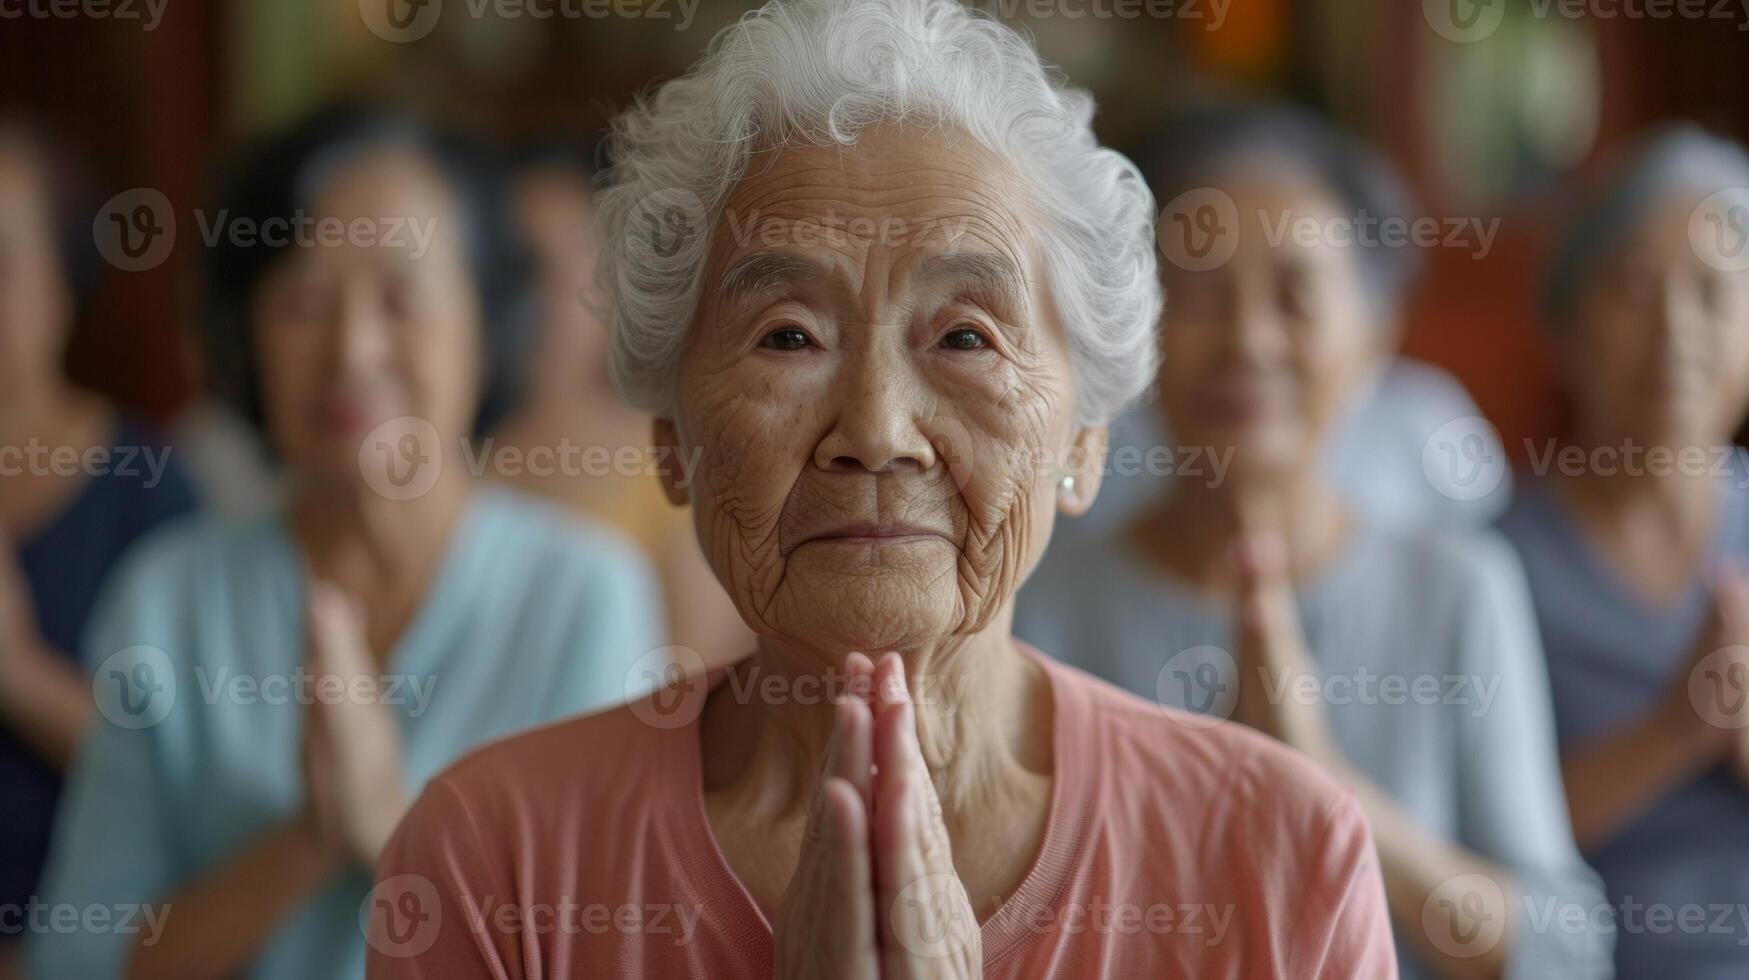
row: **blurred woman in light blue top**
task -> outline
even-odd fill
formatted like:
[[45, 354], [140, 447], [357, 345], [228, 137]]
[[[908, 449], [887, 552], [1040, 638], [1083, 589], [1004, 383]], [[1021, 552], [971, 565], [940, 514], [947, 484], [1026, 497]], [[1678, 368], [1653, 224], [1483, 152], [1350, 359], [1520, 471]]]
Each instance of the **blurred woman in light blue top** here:
[[626, 543], [474, 478], [461, 440], [488, 423], [510, 384], [523, 291], [490, 174], [456, 139], [395, 116], [336, 109], [270, 141], [245, 159], [220, 210], [209, 266], [209, 356], [245, 412], [262, 423], [289, 476], [284, 510], [248, 523], [185, 522], [160, 530], [123, 558], [84, 642], [102, 718], [76, 759], [44, 886], [45, 924], [29, 938], [29, 968], [40, 977], [295, 978], [362, 976], [365, 945], [360, 919], [377, 853], [422, 783], [472, 745], [647, 689], [641, 664], [658, 655], [661, 614], [649, 571]]
[[1618, 924], [1617, 965], [1622, 977], [1738, 978], [1749, 975], [1749, 620], [1749, 471], [1733, 438], [1749, 409], [1749, 157], [1742, 147], [1689, 126], [1674, 126], [1635, 143], [1584, 191], [1555, 254], [1545, 309], [1571, 405], [1571, 426], [1565, 439], [1532, 448], [1532, 477], [1502, 524], [1528, 570], [1548, 656], [1567, 792], [1577, 839], [1604, 880]]
[[1165, 205], [1160, 231], [1166, 292], [1157, 406], [1178, 447], [1197, 446], [1209, 465], [1164, 479], [1154, 505], [1101, 541], [1080, 542], [1044, 562], [1019, 597], [1016, 633], [1044, 648], [1075, 651], [1080, 665], [1160, 702], [1246, 722], [1305, 752], [1353, 788], [1372, 822], [1405, 977], [1586, 977], [1608, 973], [1609, 936], [1575, 917], [1601, 904], [1600, 889], [1573, 843], [1561, 792], [1544, 665], [1521, 571], [1506, 543], [1490, 536], [1385, 529], [1355, 510], [1329, 477], [1325, 445], [1342, 416], [1389, 355], [1399, 299], [1412, 270], [1412, 257], [1366, 223], [1408, 220], [1407, 204], [1381, 162], [1296, 110], [1195, 110], [1169, 129], [1143, 168]]

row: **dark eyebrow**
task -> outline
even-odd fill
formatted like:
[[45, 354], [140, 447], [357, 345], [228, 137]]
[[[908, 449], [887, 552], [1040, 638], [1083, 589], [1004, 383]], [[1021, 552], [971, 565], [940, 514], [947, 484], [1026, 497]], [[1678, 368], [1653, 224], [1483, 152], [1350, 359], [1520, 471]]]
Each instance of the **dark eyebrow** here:
[[933, 256], [923, 261], [919, 271], [919, 279], [947, 281], [985, 291], [1019, 306], [1024, 306], [1028, 291], [1025, 278], [1018, 267], [1007, 256], [994, 252], [957, 252]]
[[814, 277], [819, 272], [815, 265], [793, 254], [766, 251], [754, 253], [735, 262], [724, 274], [719, 285], [719, 295], [724, 304], [731, 304], [747, 296], [765, 292], [796, 282]]

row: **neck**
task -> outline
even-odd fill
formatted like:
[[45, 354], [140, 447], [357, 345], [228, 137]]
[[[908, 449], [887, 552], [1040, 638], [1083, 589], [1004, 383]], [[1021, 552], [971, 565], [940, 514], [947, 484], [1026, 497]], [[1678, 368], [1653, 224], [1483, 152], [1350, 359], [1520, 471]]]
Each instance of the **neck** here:
[[[930, 645], [900, 651], [915, 705], [919, 741], [951, 828], [954, 813], [975, 810], [978, 800], [1021, 771], [1050, 771], [1049, 725], [1037, 723], [1041, 699], [1048, 705], [1048, 682], [1039, 667], [1020, 651], [1010, 633], [1013, 600], [991, 624], [975, 634], [952, 636]], [[757, 653], [731, 668], [730, 677], [713, 692], [703, 720], [707, 788], [744, 796], [751, 806], [774, 815], [804, 812], [823, 764], [832, 725], [833, 695], [845, 690], [844, 651], [822, 651], [791, 641], [762, 637]]]
[[1333, 556], [1346, 540], [1351, 520], [1346, 507], [1315, 464], [1280, 473], [1242, 475], [1213, 486], [1201, 481], [1179, 480], [1166, 500], [1141, 518], [1134, 531], [1146, 549], [1178, 573], [1207, 588], [1223, 589], [1233, 584], [1231, 548], [1245, 534], [1264, 531], [1278, 535], [1287, 549], [1291, 573], [1297, 575], [1314, 569]]
[[429, 568], [445, 548], [466, 507], [472, 489], [466, 476], [448, 467], [430, 491], [415, 499], [400, 501], [387, 499], [360, 482], [328, 483], [309, 481], [298, 484], [288, 505], [288, 520], [314, 575], [335, 580], [359, 592], [373, 591], [379, 583], [399, 581], [424, 582], [417, 570]]
[[[1709, 536], [1716, 517], [1719, 480], [1711, 471], [1711, 458], [1698, 472], [1688, 467], [1672, 467], [1666, 472], [1631, 472], [1628, 465], [1615, 465], [1606, 473], [1602, 467], [1586, 466], [1566, 475], [1557, 470], [1559, 491], [1585, 516], [1605, 526], [1635, 524], [1650, 521], [1659, 525], [1660, 533], [1682, 543], [1700, 543]], [[1573, 443], [1585, 451], [1588, 460], [1596, 447], [1608, 447], [1616, 453], [1628, 440], [1579, 436]], [[1685, 442], [1681, 445], [1731, 445], [1729, 437], [1721, 439]], [[1664, 444], [1647, 442], [1647, 446]]]

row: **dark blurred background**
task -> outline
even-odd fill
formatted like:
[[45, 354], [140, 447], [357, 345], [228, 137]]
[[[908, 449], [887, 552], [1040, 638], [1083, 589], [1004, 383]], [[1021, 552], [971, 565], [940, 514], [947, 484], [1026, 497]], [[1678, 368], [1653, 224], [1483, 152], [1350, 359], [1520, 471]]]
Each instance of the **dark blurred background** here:
[[[1102, 139], [1128, 146], [1186, 97], [1213, 93], [1274, 94], [1316, 108], [1380, 146], [1406, 171], [1428, 214], [1501, 220], [1490, 250], [1433, 248], [1409, 316], [1405, 350], [1457, 373], [1513, 450], [1558, 428], [1561, 410], [1533, 316], [1543, 243], [1570, 176], [1621, 135], [1680, 114], [1742, 141], [1749, 137], [1749, 2], [1646, 0], [1426, 0], [1060, 0], [997, 0], [980, 4], [1031, 30], [1045, 56], [1098, 96]], [[198, 382], [178, 326], [189, 314], [198, 237], [192, 212], [207, 206], [216, 160], [233, 143], [336, 97], [360, 97], [408, 105], [504, 140], [597, 129], [641, 89], [690, 63], [718, 29], [756, 3], [726, 0], [405, 0], [107, 0], [0, 0], [0, 107], [34, 121], [82, 164], [87, 194], [98, 202], [138, 186], [161, 190], [183, 224], [168, 261], [142, 272], [108, 269], [68, 351], [74, 377], [153, 417], [173, 413]]]

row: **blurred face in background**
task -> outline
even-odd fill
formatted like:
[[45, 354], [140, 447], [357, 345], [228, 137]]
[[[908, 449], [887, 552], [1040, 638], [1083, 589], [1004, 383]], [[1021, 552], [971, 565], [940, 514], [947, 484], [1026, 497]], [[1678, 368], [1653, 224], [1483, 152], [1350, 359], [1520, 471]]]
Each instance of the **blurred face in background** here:
[[257, 288], [252, 311], [265, 417], [272, 440], [293, 471], [306, 478], [343, 483], [361, 481], [359, 450], [364, 438], [381, 423], [408, 415], [431, 423], [445, 447], [468, 433], [481, 390], [483, 352], [480, 298], [465, 253], [461, 214], [451, 190], [432, 163], [411, 151], [374, 149], [338, 166], [314, 193], [309, 216], [312, 220], [335, 219], [349, 231], [340, 243], [291, 246]]
[[1286, 168], [1257, 168], [1218, 186], [1234, 202], [1239, 219], [1236, 248], [1230, 259], [1210, 271], [1188, 271], [1171, 261], [1162, 261], [1165, 301], [1158, 405], [1175, 445], [1233, 452], [1232, 476], [1239, 480], [1288, 474], [1318, 461], [1324, 438], [1361, 383], [1375, 371], [1383, 353], [1382, 335], [1357, 270], [1357, 245], [1333, 243], [1320, 233], [1312, 244], [1278, 230], [1308, 220], [1323, 230], [1331, 220], [1353, 221], [1319, 183]]
[[595, 247], [590, 227], [593, 215], [589, 184], [579, 175], [560, 167], [532, 170], [516, 182], [512, 200], [517, 223], [532, 252], [536, 267], [540, 312], [539, 326], [532, 351], [529, 377], [537, 394], [583, 390], [611, 395], [606, 368], [608, 333], [585, 299], [593, 290]]
[[49, 195], [30, 152], [0, 142], [0, 376], [12, 392], [22, 385], [38, 386], [44, 377], [60, 374], [59, 362], [72, 314], [72, 298], [56, 248], [47, 200]]
[[1749, 393], [1749, 273], [1720, 271], [1704, 262], [1689, 241], [1690, 219], [1700, 199], [1673, 198], [1652, 208], [1595, 269], [1577, 299], [1572, 320], [1563, 334], [1564, 366], [1578, 424], [1587, 439], [1617, 446], [1630, 439], [1643, 446], [1711, 446], [1727, 443], [1742, 418]]

